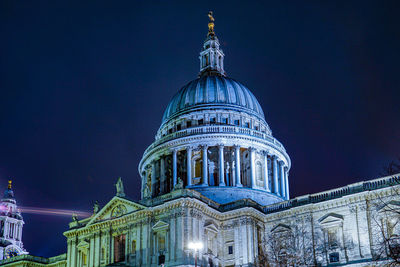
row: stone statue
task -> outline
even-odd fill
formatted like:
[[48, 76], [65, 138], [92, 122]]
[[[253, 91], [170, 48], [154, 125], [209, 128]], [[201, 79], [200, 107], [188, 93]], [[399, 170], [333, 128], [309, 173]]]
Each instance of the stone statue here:
[[99, 206], [98, 201], [95, 201], [93, 208], [93, 213], [96, 214], [97, 214], [99, 210]]
[[121, 197], [125, 197], [124, 188], [123, 184], [122, 179], [123, 178], [119, 177], [116, 184], [115, 183], [117, 194], [116, 192], [116, 196]]
[[78, 222], [78, 215], [74, 213], [73, 215], [72, 213], [72, 218], [73, 222]]
[[151, 194], [148, 184], [146, 184], [143, 192], [143, 196], [144, 198], [148, 198], [152, 195]]
[[178, 176], [178, 181], [174, 188], [174, 190], [184, 189], [183, 188], [183, 180], [179, 177]]
[[211, 11], [209, 11], [208, 15], [210, 22], [214, 22], [215, 20], [213, 16], [213, 12]]

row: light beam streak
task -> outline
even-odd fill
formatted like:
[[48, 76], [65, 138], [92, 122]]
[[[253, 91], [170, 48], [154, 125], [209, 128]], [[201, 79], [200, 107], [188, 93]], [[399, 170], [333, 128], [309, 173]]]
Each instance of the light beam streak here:
[[90, 217], [92, 214], [88, 212], [70, 210], [58, 209], [43, 208], [33, 207], [19, 207], [19, 210], [23, 213], [36, 214], [40, 215], [59, 216], [69, 216], [76, 215], [81, 218], [83, 218]]

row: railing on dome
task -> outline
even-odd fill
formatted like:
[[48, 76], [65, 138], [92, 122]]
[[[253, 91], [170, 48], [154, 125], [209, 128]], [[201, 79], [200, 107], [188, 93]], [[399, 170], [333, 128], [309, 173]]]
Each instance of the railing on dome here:
[[155, 141], [154, 143], [145, 150], [145, 154], [156, 146], [168, 141], [178, 138], [187, 136], [211, 133], [209, 134], [218, 133], [235, 133], [245, 135], [262, 139], [267, 141], [271, 143], [284, 151], [286, 150], [281, 143], [274, 138], [270, 136], [263, 132], [256, 130], [237, 126], [223, 125], [208, 125], [206, 126], [202, 126], [192, 127], [168, 134]]
[[269, 205], [264, 207], [264, 213], [271, 213], [294, 207], [305, 205], [305, 204], [316, 203], [329, 200], [339, 198], [348, 195], [365, 191], [369, 191], [387, 187], [396, 185], [400, 185], [400, 174], [390, 176], [368, 181], [355, 183], [341, 188], [334, 189], [327, 191], [315, 194], [311, 194], [298, 197], [290, 200]]

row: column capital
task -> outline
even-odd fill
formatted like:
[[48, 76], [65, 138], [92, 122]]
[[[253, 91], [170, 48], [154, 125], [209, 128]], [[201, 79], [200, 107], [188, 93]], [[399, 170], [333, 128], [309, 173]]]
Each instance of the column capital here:
[[202, 148], [200, 149], [207, 150], [209, 146], [207, 145], [201, 145], [200, 147]]
[[288, 166], [284, 166], [285, 171], [287, 172], [289, 170]]
[[262, 153], [262, 155], [266, 156], [266, 157], [272, 154], [270, 152], [269, 150], [263, 150]]
[[177, 153], [179, 150], [180, 149], [173, 147], [175, 148], [170, 148], [169, 151], [173, 153]]
[[219, 144], [217, 145], [219, 149], [220, 149], [224, 148], [224, 144]]
[[234, 147], [233, 145], [234, 149], [240, 149], [242, 147], [239, 145], [234, 145]]
[[249, 147], [248, 150], [251, 152], [256, 151], [258, 150], [254, 147]]

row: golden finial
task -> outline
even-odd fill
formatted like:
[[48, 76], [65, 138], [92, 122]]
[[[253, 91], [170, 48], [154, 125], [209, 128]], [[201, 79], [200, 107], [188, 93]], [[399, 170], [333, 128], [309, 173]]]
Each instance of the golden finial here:
[[11, 189], [12, 187], [12, 180], [9, 180], [8, 183], [8, 189]]
[[211, 11], [210, 10], [208, 14], [209, 20], [210, 20], [208, 24], [208, 28], [209, 30], [208, 35], [214, 36], [215, 32], [214, 34], [214, 22], [215, 20], [213, 16], [213, 12]]

